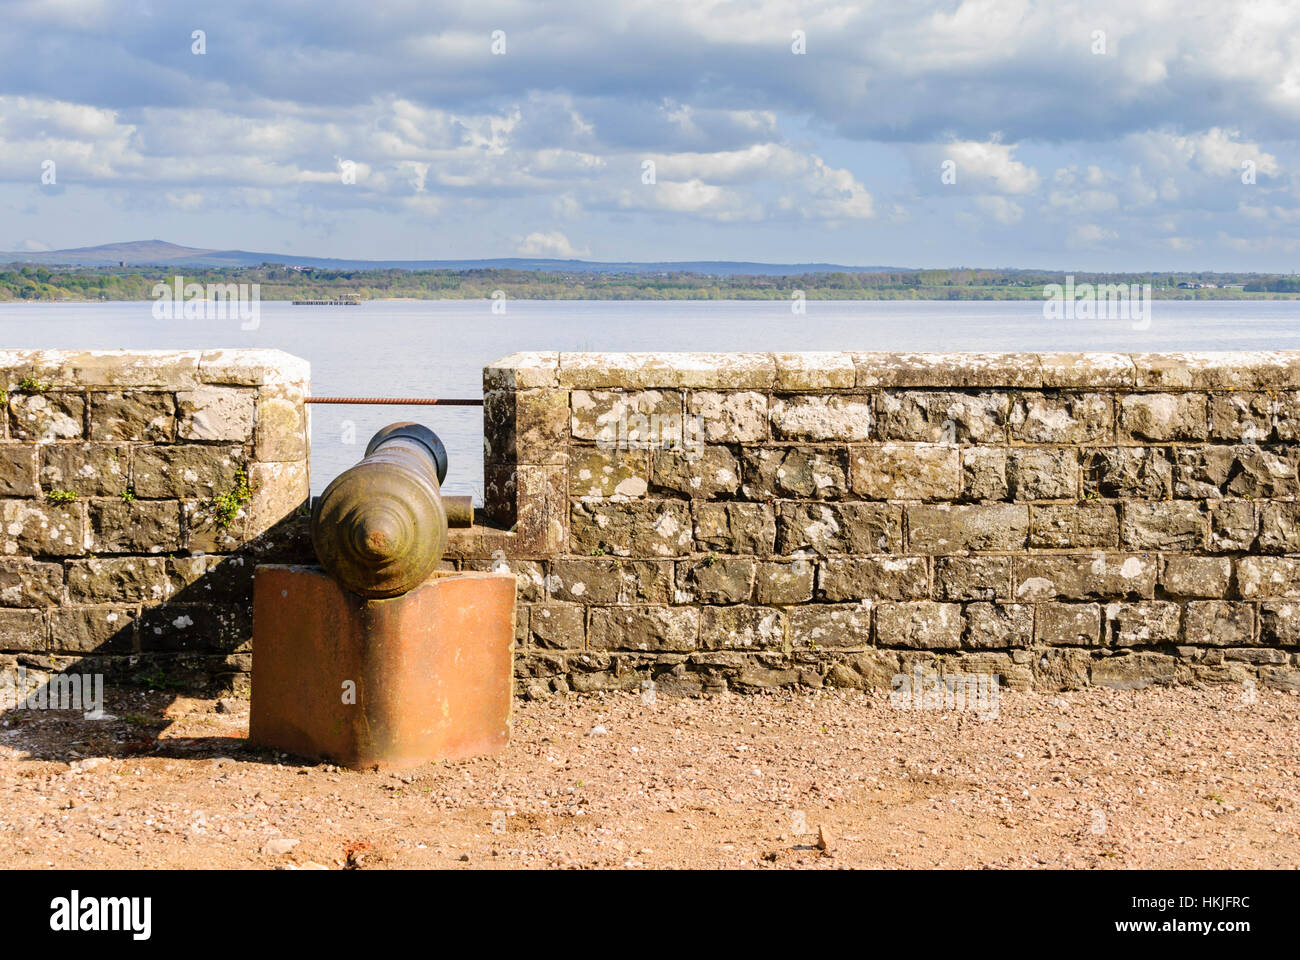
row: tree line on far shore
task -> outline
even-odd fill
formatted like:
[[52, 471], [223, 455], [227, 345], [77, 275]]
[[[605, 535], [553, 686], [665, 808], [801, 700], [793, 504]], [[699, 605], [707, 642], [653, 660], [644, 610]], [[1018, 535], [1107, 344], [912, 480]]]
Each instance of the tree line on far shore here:
[[[261, 300], [324, 299], [350, 292], [366, 299], [488, 299], [500, 290], [510, 299], [661, 300], [777, 300], [804, 297], [815, 300], [862, 300], [885, 299], [961, 300], [1042, 299], [1045, 285], [1064, 282], [1065, 272], [973, 269], [814, 273], [795, 275], [710, 275], [690, 272], [618, 273], [539, 271], [513, 269], [419, 270], [391, 269], [343, 270], [305, 269], [266, 264], [256, 267], [213, 268], [8, 266], [0, 269], [0, 301], [138, 301], [152, 299], [155, 284], [172, 284], [178, 274], [188, 283], [215, 284], [238, 283], [259, 284]], [[1073, 274], [1076, 283], [1151, 283], [1153, 296], [1164, 299], [1273, 299], [1300, 296], [1300, 277], [1263, 274], [1205, 273], [1080, 273]]]

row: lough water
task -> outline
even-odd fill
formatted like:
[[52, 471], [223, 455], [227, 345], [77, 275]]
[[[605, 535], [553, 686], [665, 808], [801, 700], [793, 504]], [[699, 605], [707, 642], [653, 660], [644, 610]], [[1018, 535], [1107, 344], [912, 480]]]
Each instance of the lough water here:
[[[258, 329], [242, 330], [239, 321], [154, 320], [151, 303], [57, 304], [0, 304], [0, 348], [125, 349], [278, 348], [312, 362], [312, 392], [318, 395], [479, 397], [482, 366], [507, 354], [525, 350], [594, 351], [693, 351], [905, 350], [962, 351], [1131, 351], [1300, 349], [1300, 301], [1233, 302], [1154, 301], [1149, 329], [1137, 330], [1125, 320], [1045, 320], [1039, 301], [809, 301], [805, 315], [793, 315], [787, 301], [509, 301], [505, 315], [493, 314], [488, 301], [372, 301], [357, 307], [312, 307], [263, 302]], [[315, 405], [312, 409], [312, 472], [314, 492], [359, 457], [370, 434], [385, 423], [401, 419], [423, 420], [442, 436], [451, 454], [447, 492], [481, 494], [481, 414], [477, 408]]]

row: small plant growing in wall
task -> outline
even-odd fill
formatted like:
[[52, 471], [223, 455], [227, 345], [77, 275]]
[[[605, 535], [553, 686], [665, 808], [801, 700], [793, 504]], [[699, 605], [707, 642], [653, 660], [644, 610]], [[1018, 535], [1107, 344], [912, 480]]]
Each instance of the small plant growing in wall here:
[[47, 391], [51, 388], [52, 384], [46, 382], [42, 382], [31, 376], [27, 376], [20, 381], [16, 388], [16, 392], [25, 393], [42, 393]]
[[131, 676], [130, 681], [134, 684], [156, 690], [175, 689], [182, 689], [186, 685], [181, 681], [170, 678], [159, 668], [155, 667], [152, 673], [144, 672]]
[[121, 492], [120, 497], [123, 502], [132, 502], [137, 499], [133, 486], [128, 486]]
[[225, 529], [231, 525], [241, 512], [251, 501], [252, 492], [246, 471], [241, 470], [236, 474], [234, 490], [216, 496], [211, 505], [218, 528]]
[[60, 505], [72, 503], [79, 499], [79, 495], [77, 491], [69, 489], [63, 490], [59, 489], [49, 490], [46, 496], [47, 501], [53, 504]]

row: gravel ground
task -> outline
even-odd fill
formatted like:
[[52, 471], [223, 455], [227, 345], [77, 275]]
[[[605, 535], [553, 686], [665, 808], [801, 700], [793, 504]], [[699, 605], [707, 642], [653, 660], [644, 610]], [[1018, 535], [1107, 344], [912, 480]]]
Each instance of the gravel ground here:
[[1300, 696], [1223, 687], [1037, 694], [1003, 691], [997, 715], [894, 709], [886, 693], [811, 692], [688, 699], [612, 694], [518, 703], [512, 745], [501, 757], [428, 765], [400, 773], [353, 772], [245, 749], [247, 702], [183, 699], [154, 692], [111, 691], [106, 708], [116, 719], [91, 722], [70, 713], [11, 711], [0, 721], [0, 861], [11, 867], [238, 867], [265, 868], [549, 867], [837, 868], [852, 867], [1300, 867]]

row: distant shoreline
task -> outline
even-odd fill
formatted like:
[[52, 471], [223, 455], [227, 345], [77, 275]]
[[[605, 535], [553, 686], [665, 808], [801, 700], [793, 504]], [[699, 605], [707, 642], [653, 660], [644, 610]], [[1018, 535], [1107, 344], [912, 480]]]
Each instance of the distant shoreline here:
[[[510, 301], [561, 302], [686, 302], [704, 303], [717, 302], [788, 302], [788, 297], [772, 296], [637, 297], [617, 296], [508, 296]], [[1044, 296], [952, 295], [873, 296], [820, 296], [810, 290], [806, 298], [810, 302], [1043, 302]], [[1292, 301], [1300, 300], [1300, 293], [1271, 293], [1229, 294], [1212, 292], [1197, 296], [1169, 294], [1153, 291], [1153, 300], [1184, 302], [1221, 302], [1230, 303]], [[148, 299], [130, 296], [92, 298], [31, 298], [9, 299], [0, 296], [0, 306], [31, 304], [44, 304], [153, 303]], [[492, 296], [481, 296], [371, 297], [363, 299], [360, 303], [377, 302], [393, 303], [412, 302], [492, 301]], [[299, 296], [263, 296], [259, 302], [292, 304]]]
[[233, 268], [167, 267], [54, 267], [0, 266], [0, 302], [53, 302], [76, 303], [150, 301], [167, 290], [186, 300], [235, 296], [220, 290], [247, 289], [259, 302], [363, 300], [417, 301], [426, 300], [693, 301], [1043, 301], [1055, 284], [1082, 297], [1090, 286], [1098, 296], [1124, 299], [1141, 294], [1153, 300], [1211, 301], [1290, 300], [1300, 298], [1300, 276], [1254, 273], [1072, 273], [1014, 270], [945, 270], [714, 275], [684, 271], [655, 273], [581, 273], [514, 269], [422, 270], [384, 269], [330, 270], [269, 265]]

